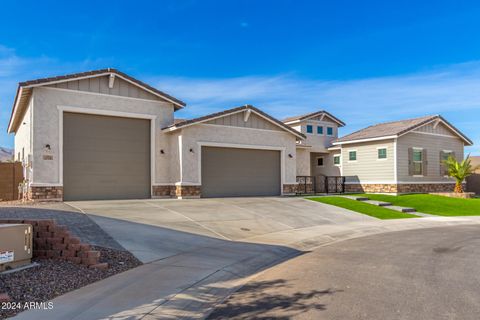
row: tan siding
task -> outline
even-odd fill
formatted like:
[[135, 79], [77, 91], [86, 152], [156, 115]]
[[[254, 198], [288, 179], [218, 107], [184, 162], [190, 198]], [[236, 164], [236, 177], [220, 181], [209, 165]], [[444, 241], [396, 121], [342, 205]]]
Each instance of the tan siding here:
[[206, 124], [220, 125], [229, 126], [249, 128], [269, 130], [280, 131], [284, 130], [272, 123], [253, 113], [251, 113], [247, 122], [244, 121], [244, 112], [240, 112], [228, 116], [222, 117], [206, 122]]
[[[398, 164], [397, 162], [398, 178], [399, 182], [444, 181], [451, 181], [451, 180], [440, 175], [440, 151], [445, 150], [450, 150], [454, 152], [457, 159], [462, 161], [464, 152], [463, 147], [463, 142], [457, 137], [452, 138], [448, 137], [438, 136], [416, 133], [412, 132], [398, 138], [397, 146], [398, 152]], [[423, 177], [414, 177], [408, 175], [408, 149], [413, 147], [423, 148], [427, 150], [427, 159], [428, 163], [427, 168], [427, 175]]]
[[431, 133], [440, 134], [444, 135], [455, 136], [455, 133], [453, 132], [446, 126], [442, 123], [439, 124], [435, 127], [434, 123], [430, 123], [414, 130], [414, 131], [419, 132]]
[[152, 100], [161, 100], [160, 98], [118, 77], [115, 78], [114, 85], [112, 89], [109, 88], [109, 76], [104, 76], [98, 77], [76, 80], [50, 85], [48, 86], [51, 87], [90, 92], [137, 98]]
[[[392, 182], [394, 179], [394, 144], [393, 140], [386, 140], [367, 143], [350, 144], [342, 146], [342, 159], [341, 157], [343, 175], [347, 177], [346, 182], [357, 182], [359, 181], [363, 183], [374, 182]], [[377, 148], [381, 147], [387, 147], [387, 159], [379, 161]], [[357, 150], [357, 161], [353, 162], [348, 162], [350, 150]]]

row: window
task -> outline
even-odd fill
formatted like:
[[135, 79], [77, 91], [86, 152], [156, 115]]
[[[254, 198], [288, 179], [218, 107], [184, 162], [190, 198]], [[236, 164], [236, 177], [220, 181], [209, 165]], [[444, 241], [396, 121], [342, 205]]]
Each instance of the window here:
[[327, 135], [329, 136], [333, 136], [333, 127], [327, 127]]
[[311, 125], [307, 125], [306, 128], [306, 132], [309, 133], [313, 133], [313, 126]]
[[323, 135], [323, 126], [317, 126], [317, 134]]
[[413, 158], [412, 156], [413, 164], [413, 175], [423, 175], [423, 150], [421, 149], [413, 149]]
[[324, 164], [324, 158], [322, 157], [318, 157], [317, 160], [317, 166], [322, 167]]
[[349, 151], [349, 161], [356, 161], [357, 159], [357, 152], [355, 151]]
[[387, 149], [385, 148], [379, 148], [378, 150], [377, 148], [378, 155], [378, 159], [386, 159], [387, 157]]
[[333, 159], [334, 165], [338, 165], [336, 166], [340, 165], [340, 155], [334, 155]]

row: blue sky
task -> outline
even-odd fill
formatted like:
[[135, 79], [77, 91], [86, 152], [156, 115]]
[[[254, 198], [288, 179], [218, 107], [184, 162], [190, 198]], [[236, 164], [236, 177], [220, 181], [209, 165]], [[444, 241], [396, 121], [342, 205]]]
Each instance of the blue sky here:
[[[212, 1], [138, 1], [56, 1], [2, 1], [0, 13], [0, 146], [13, 147], [13, 137], [5, 134], [17, 83], [24, 80], [108, 67], [114, 67], [151, 84], [187, 102], [188, 106], [176, 117], [193, 117], [247, 103], [252, 104], [279, 118], [324, 108], [348, 123], [340, 134], [345, 134], [376, 122], [441, 113], [480, 145], [480, 14], [480, 3], [463, 1]], [[479, 155], [477, 146], [467, 150]]]

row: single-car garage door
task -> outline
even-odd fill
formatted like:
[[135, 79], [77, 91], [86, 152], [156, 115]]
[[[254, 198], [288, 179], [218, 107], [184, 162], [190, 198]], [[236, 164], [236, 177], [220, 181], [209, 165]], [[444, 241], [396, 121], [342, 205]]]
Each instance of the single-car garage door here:
[[269, 196], [280, 195], [281, 190], [280, 159], [280, 151], [233, 148], [209, 147], [203, 146], [201, 154], [201, 191], [202, 197], [256, 196]]
[[150, 120], [71, 113], [64, 113], [63, 124], [63, 168], [64, 200], [126, 199], [150, 198]]

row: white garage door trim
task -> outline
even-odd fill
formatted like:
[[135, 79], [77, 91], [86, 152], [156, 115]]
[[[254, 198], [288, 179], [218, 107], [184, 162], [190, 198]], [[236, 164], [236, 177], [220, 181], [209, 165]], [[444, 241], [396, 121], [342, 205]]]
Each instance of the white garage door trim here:
[[[283, 194], [283, 189], [285, 174], [285, 153], [286, 149], [285, 147], [267, 146], [259, 145], [237, 144], [228, 143], [208, 142], [201, 141], [197, 143], [200, 151], [202, 146], [213, 147], [238, 148], [244, 149], [248, 149], [269, 150], [280, 151], [280, 164], [281, 168], [280, 172], [281, 188], [281, 194]], [[201, 151], [198, 154], [198, 176], [199, 186], [202, 182], [201, 171], [201, 160], [202, 162]]]
[[155, 148], [156, 144], [155, 139], [155, 122], [158, 116], [144, 114], [132, 113], [99, 109], [76, 107], [60, 105], [56, 107], [59, 111], [59, 139], [58, 143], [59, 147], [59, 180], [58, 184], [51, 184], [63, 186], [63, 120], [64, 112], [98, 115], [122, 117], [126, 118], [149, 119], [150, 121], [150, 170], [151, 182], [150, 189], [150, 193], [152, 193], [152, 187], [155, 183], [156, 179], [155, 162]]

